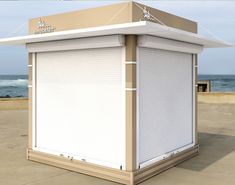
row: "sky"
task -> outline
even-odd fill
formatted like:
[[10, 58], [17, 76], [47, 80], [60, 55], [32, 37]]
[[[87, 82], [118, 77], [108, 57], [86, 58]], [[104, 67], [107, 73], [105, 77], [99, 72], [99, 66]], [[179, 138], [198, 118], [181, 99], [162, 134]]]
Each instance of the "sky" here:
[[[199, 33], [210, 38], [224, 40], [234, 45], [235, 45], [235, 1], [189, 1], [170, 0], [154, 1], [136, 1], [153, 7], [198, 22]], [[61, 1], [63, 0], [55, 1], [44, 1], [0, 1], [0, 38], [27, 35], [28, 25], [28, 20], [31, 18], [77, 10], [99, 6], [122, 2], [124, 1]], [[205, 49], [199, 57], [199, 74], [235, 74], [235, 48], [219, 48], [215, 49]], [[27, 59], [28, 61], [27, 50], [23, 47], [7, 46], [0, 46], [0, 75], [5, 74], [27, 74]]]

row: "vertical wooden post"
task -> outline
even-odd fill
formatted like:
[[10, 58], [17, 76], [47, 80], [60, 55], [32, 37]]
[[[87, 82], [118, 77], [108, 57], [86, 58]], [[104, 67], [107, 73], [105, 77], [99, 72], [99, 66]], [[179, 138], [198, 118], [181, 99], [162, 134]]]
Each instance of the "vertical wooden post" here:
[[126, 65], [125, 63], [126, 75], [126, 170], [130, 172], [132, 172], [136, 170], [136, 87], [136, 52], [137, 40], [137, 36], [133, 35], [126, 35], [125, 37], [126, 51]]

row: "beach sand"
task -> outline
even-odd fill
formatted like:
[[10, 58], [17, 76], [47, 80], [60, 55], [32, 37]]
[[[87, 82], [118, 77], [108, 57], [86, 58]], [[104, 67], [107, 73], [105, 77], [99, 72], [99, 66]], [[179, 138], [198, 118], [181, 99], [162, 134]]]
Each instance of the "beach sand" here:
[[[235, 104], [213, 104], [199, 103], [199, 129], [200, 155], [189, 160], [154, 177], [140, 184], [143, 185], [154, 185], [158, 184], [163, 185], [213, 185], [235, 185]], [[111, 182], [73, 172], [26, 160], [27, 132], [27, 110], [17, 109], [19, 110], [0, 110], [0, 185], [111, 185], [118, 184]]]

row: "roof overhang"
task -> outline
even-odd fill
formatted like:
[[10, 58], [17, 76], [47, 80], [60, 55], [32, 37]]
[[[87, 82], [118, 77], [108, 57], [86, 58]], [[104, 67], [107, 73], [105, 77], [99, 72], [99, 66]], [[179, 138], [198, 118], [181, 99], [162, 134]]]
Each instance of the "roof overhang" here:
[[104, 26], [88, 28], [79, 29], [64, 31], [48, 33], [43, 34], [31, 35], [17, 37], [7, 38], [0, 39], [0, 45], [25, 45], [31, 43], [45, 42], [52, 41], [64, 40], [78, 38], [90, 37], [107, 35], [120, 34], [149, 35], [185, 42], [203, 46], [203, 47], [207, 48], [228, 47], [232, 47], [232, 45], [223, 41], [211, 39], [209, 39], [203, 36], [193, 33], [166, 26], [161, 25], [159, 24], [146, 21], [141, 21], [137, 22], [120, 24]]

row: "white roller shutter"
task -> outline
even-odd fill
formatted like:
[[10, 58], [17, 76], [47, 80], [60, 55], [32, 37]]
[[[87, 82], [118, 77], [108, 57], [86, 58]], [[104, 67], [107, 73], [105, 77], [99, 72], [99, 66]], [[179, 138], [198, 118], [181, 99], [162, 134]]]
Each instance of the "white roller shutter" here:
[[122, 78], [123, 68], [122, 57], [123, 47], [117, 47], [113, 48], [105, 48], [54, 52], [36, 53], [35, 93], [36, 97], [35, 102], [35, 150], [44, 151], [55, 154], [61, 154], [90, 162], [118, 168], [125, 163], [125, 141], [124, 104], [125, 100], [124, 95], [124, 85], [125, 79]]
[[139, 143], [138, 148], [139, 151], [138, 156], [140, 164], [148, 163], [148, 161], [160, 160], [167, 156], [168, 154], [190, 145], [193, 143], [193, 107], [192, 62], [192, 56], [191, 54], [155, 49], [139, 47], [138, 52], [138, 111], [139, 109], [138, 115], [139, 119], [138, 126], [138, 139]]

